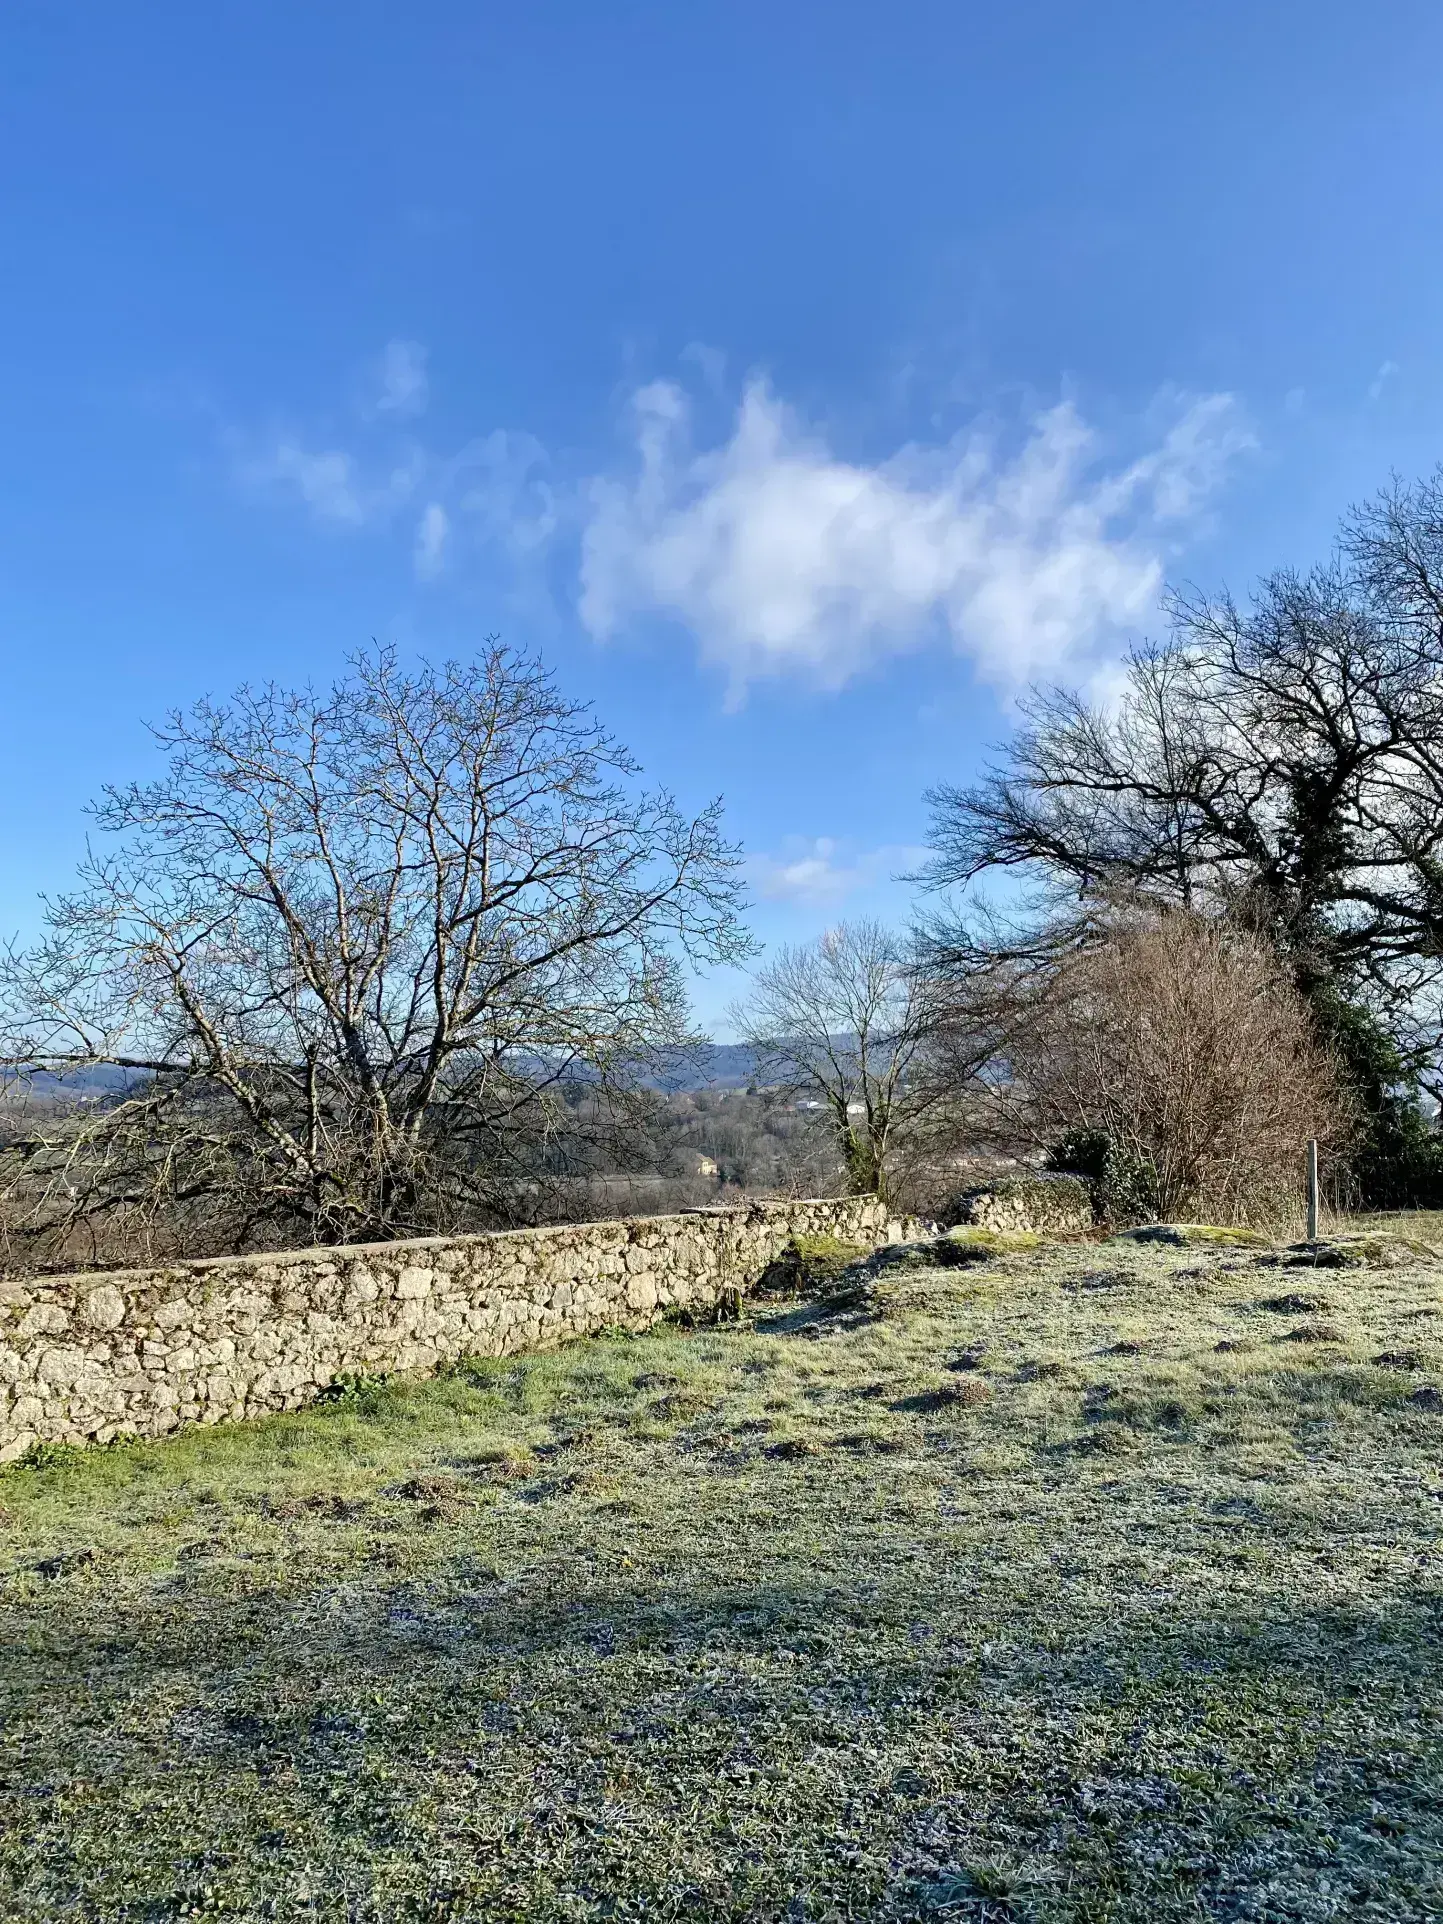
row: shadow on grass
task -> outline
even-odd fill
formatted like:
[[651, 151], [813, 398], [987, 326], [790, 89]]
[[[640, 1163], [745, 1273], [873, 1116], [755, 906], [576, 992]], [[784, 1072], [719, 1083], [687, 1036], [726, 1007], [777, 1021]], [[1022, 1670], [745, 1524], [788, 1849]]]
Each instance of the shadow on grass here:
[[[1443, 1907], [1443, 1782], [1435, 1730], [1440, 1594], [1423, 1588], [1374, 1609], [1253, 1605], [1250, 1615], [1173, 1597], [1160, 1604], [1087, 1593], [1065, 1581], [1027, 1598], [986, 1558], [924, 1591], [853, 1561], [835, 1581], [656, 1582], [540, 1564], [507, 1579], [473, 1557], [431, 1576], [228, 1594], [216, 1579], [124, 1599], [77, 1580], [13, 1632], [5, 1669], [0, 1889], [6, 1917], [169, 1918], [204, 1913], [361, 1919], [619, 1916], [632, 1918], [1225, 1917], [1271, 1916], [1340, 1915], [1388, 1892], [1380, 1917], [1423, 1919]], [[1334, 1911], [1308, 1908], [1323, 1877]]]

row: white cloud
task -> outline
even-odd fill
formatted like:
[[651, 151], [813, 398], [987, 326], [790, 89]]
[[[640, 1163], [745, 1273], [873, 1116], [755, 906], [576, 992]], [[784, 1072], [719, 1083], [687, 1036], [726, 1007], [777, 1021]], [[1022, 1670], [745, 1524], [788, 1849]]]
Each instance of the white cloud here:
[[419, 465], [415, 458], [367, 474], [354, 454], [340, 449], [309, 450], [292, 437], [282, 435], [265, 453], [245, 456], [238, 463], [240, 477], [251, 485], [277, 488], [296, 495], [320, 522], [357, 528], [389, 516], [412, 495], [419, 479]]
[[1379, 399], [1387, 382], [1398, 376], [1401, 370], [1399, 364], [1390, 359], [1385, 359], [1380, 365], [1368, 390], [1368, 396], [1371, 401]]
[[467, 442], [455, 453], [442, 453], [411, 436], [367, 437], [359, 447], [313, 446], [289, 430], [268, 438], [228, 435], [236, 477], [247, 486], [285, 495], [302, 506], [319, 523], [356, 530], [387, 526], [414, 504], [412, 559], [417, 576], [427, 582], [454, 571], [479, 551], [502, 551], [519, 570], [546, 560], [552, 541], [564, 525], [576, 526], [576, 516], [552, 485], [548, 452], [536, 438], [523, 432], [497, 430]]
[[[355, 442], [285, 430], [264, 441], [231, 439], [240, 478], [291, 495], [320, 523], [343, 529], [409, 526], [417, 577], [456, 580], [501, 558], [551, 606], [556, 543], [580, 542], [579, 611], [586, 628], [604, 638], [633, 618], [668, 617], [694, 636], [702, 656], [725, 672], [735, 698], [755, 679], [784, 673], [832, 689], [882, 661], [940, 639], [972, 662], [980, 678], [1007, 693], [1037, 677], [1094, 678], [1154, 611], [1164, 572], [1251, 438], [1230, 396], [1160, 396], [1138, 453], [1111, 457], [1071, 402], [1043, 411], [1010, 438], [975, 431], [939, 445], [909, 444], [873, 464], [843, 458], [758, 379], [747, 385], [728, 430], [715, 446], [697, 443], [688, 397], [676, 383], [658, 380], [632, 397], [635, 457], [626, 470], [581, 474], [524, 431], [496, 430], [447, 448], [425, 443], [406, 422], [426, 405], [426, 351], [416, 342], [392, 340], [372, 368], [373, 396]], [[719, 356], [689, 349], [715, 405], [725, 373]]]
[[1172, 422], [1147, 454], [1100, 472], [1098, 440], [1069, 402], [1038, 415], [1021, 446], [1008, 457], [980, 433], [932, 449], [910, 446], [870, 467], [841, 459], [759, 380], [744, 394], [730, 439], [699, 452], [693, 444], [688, 400], [673, 382], [653, 382], [634, 397], [638, 461], [630, 478], [592, 481], [582, 555], [581, 615], [592, 634], [608, 637], [630, 617], [660, 614], [680, 622], [739, 692], [752, 679], [785, 671], [833, 688], [880, 660], [942, 635], [991, 683], [1008, 690], [1039, 676], [1085, 667], [1155, 609], [1167, 553], [1251, 439], [1230, 396], [1163, 397]]
[[433, 579], [441, 570], [450, 523], [444, 507], [439, 502], [431, 502], [426, 506], [418, 525], [415, 548], [415, 565], [417, 573], [424, 579]]
[[392, 340], [385, 346], [375, 372], [375, 392], [372, 406], [373, 412], [401, 419], [410, 419], [424, 412], [428, 399], [427, 351], [420, 343], [407, 340]]
[[279, 442], [269, 462], [254, 464], [251, 471], [255, 479], [268, 479], [294, 488], [304, 503], [321, 519], [357, 525], [367, 517], [353, 457], [341, 450], [310, 453], [291, 441]]
[[560, 516], [555, 494], [547, 477], [549, 464], [546, 448], [532, 435], [518, 431], [497, 430], [471, 443], [448, 466], [448, 483], [460, 490], [459, 508], [483, 540], [501, 544], [519, 558], [544, 549], [558, 530]]
[[851, 853], [836, 839], [791, 837], [776, 854], [756, 854], [749, 858], [747, 869], [750, 882], [761, 899], [824, 909], [833, 908], [850, 896], [918, 866], [927, 854], [924, 849], [890, 844], [873, 850]]
[[401, 423], [424, 409], [427, 392], [424, 349], [415, 342], [392, 340], [368, 373], [366, 397], [359, 410], [371, 432], [362, 434], [360, 448], [312, 443], [311, 438], [285, 426], [267, 435], [231, 430], [224, 434], [237, 479], [248, 486], [278, 491], [296, 498], [319, 522], [357, 529], [390, 520], [419, 490], [432, 463], [426, 450], [398, 432]]

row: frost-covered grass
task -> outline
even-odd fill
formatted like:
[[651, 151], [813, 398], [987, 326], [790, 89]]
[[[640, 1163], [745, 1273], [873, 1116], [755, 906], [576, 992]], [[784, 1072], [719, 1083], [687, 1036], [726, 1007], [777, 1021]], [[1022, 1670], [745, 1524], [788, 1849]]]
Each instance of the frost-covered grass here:
[[434, 1383], [369, 1386], [296, 1417], [70, 1457], [0, 1475], [3, 1665], [0, 1735], [0, 1918], [435, 1919], [1431, 1919], [1443, 1914], [1443, 1711], [1439, 1545], [1443, 1498], [1443, 1264], [1315, 1270], [1267, 1266], [1248, 1248], [1111, 1244], [984, 1251], [966, 1267], [887, 1273], [828, 1302], [755, 1302], [741, 1326], [579, 1344], [546, 1357], [481, 1364]]

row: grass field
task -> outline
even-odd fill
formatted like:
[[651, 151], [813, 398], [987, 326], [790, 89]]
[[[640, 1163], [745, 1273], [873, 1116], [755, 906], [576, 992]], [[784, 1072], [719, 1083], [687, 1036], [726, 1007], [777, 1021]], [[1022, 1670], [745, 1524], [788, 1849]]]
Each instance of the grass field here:
[[543, 1358], [481, 1363], [429, 1384], [364, 1385], [297, 1417], [58, 1458], [0, 1475], [3, 1666], [0, 1717], [0, 1916], [6, 1920], [341, 1919], [1425, 1920], [1443, 1916], [1443, 1263], [1323, 1270], [1270, 1266], [1249, 1249], [1109, 1245], [1006, 1252], [970, 1267], [896, 1272], [840, 1301], [755, 1303], [742, 1325], [581, 1344]]

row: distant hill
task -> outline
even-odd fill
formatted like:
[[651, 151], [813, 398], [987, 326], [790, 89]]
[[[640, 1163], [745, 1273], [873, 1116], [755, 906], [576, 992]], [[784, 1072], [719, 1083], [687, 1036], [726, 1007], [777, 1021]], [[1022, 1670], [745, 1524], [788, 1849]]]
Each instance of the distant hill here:
[[26, 1077], [10, 1071], [0, 1070], [0, 1096], [7, 1092], [78, 1096], [109, 1094], [125, 1089], [144, 1079], [144, 1072], [119, 1068], [107, 1065], [98, 1065], [57, 1075], [45, 1072]]
[[[742, 1089], [754, 1080], [756, 1073], [756, 1054], [748, 1045], [708, 1043], [663, 1071], [653, 1072], [643, 1078], [645, 1085], [670, 1094], [712, 1089]], [[26, 1078], [0, 1070], [0, 1097], [8, 1090], [48, 1095], [97, 1096], [121, 1091], [145, 1079], [145, 1073], [100, 1065], [57, 1075], [45, 1073]]]
[[743, 1089], [756, 1078], [756, 1054], [749, 1045], [708, 1043], [673, 1069], [646, 1077], [647, 1085], [672, 1094], [707, 1089]]

